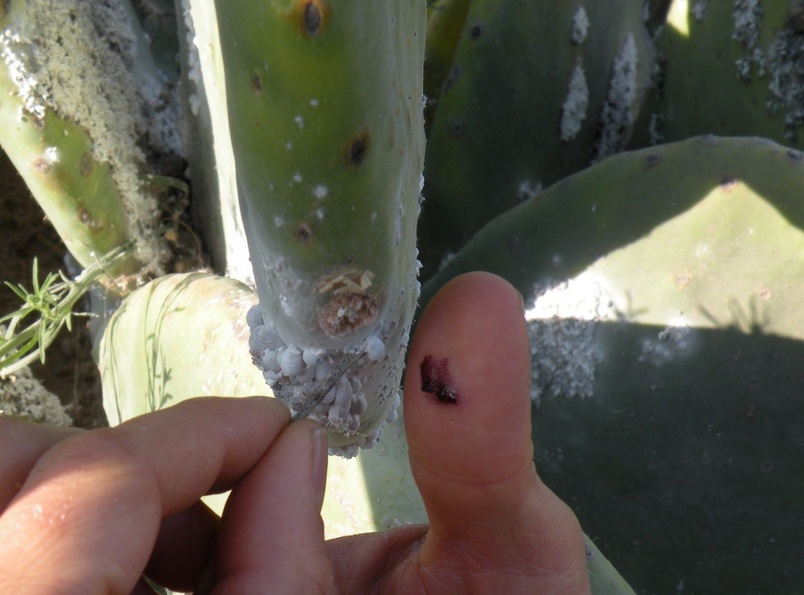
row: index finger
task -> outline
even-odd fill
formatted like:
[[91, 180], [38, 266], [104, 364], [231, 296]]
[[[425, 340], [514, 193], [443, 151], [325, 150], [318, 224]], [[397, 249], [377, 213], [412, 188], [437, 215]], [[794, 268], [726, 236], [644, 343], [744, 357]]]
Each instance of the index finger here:
[[202, 397], [127, 422], [116, 428], [90, 431], [59, 442], [38, 461], [22, 488], [0, 518], [0, 559], [4, 559], [3, 569], [13, 569], [13, 577], [0, 570], [0, 593], [28, 583], [41, 592], [131, 592], [147, 562], [163, 517], [190, 506], [207, 492], [226, 489], [244, 475], [261, 457], [289, 421], [289, 413], [282, 403], [266, 398], [219, 399]]

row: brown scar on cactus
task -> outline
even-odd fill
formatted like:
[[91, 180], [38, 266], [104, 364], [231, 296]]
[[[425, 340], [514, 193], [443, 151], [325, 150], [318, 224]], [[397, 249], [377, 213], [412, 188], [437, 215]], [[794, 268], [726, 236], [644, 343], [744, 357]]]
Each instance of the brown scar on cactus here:
[[358, 168], [364, 161], [370, 145], [371, 136], [369, 129], [364, 129], [348, 141], [345, 150], [345, 157], [347, 164]]
[[348, 335], [370, 324], [376, 320], [379, 310], [379, 301], [376, 293], [369, 291], [374, 278], [373, 272], [350, 267], [345, 267], [334, 272], [323, 276], [314, 284], [314, 290], [319, 294], [332, 294], [332, 299], [320, 310], [318, 320], [319, 326], [329, 337], [338, 338]]
[[312, 245], [315, 241], [315, 233], [310, 223], [302, 222], [295, 228], [294, 235], [295, 239], [301, 244], [307, 246]]
[[264, 89], [263, 85], [262, 80], [259, 74], [254, 73], [251, 80], [251, 84], [253, 89], [257, 95], [262, 95]]
[[298, 0], [291, 9], [289, 16], [301, 33], [308, 37], [316, 37], [325, 29], [329, 16], [330, 9], [328, 3], [324, 0]]
[[333, 295], [329, 302], [319, 311], [318, 320], [319, 327], [328, 337], [338, 339], [349, 335], [369, 325], [375, 321], [379, 312], [379, 300], [376, 294], [372, 292], [346, 292]]
[[449, 362], [448, 358], [437, 359], [430, 355], [425, 356], [420, 365], [421, 383], [421, 390], [425, 393], [430, 401], [436, 404], [447, 405], [457, 405], [459, 401], [459, 394], [454, 386], [453, 381], [448, 368]]

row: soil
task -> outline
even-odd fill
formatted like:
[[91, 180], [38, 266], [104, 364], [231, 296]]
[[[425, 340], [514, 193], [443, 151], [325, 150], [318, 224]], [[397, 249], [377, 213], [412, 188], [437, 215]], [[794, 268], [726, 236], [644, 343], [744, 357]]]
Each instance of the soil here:
[[[31, 287], [33, 258], [38, 260], [40, 281], [50, 272], [65, 270], [64, 259], [66, 249], [4, 152], [0, 151], [0, 281]], [[91, 343], [85, 317], [73, 316], [71, 332], [64, 328], [46, 353], [46, 364], [36, 363], [31, 366], [32, 372], [48, 390], [58, 396], [77, 427], [89, 428], [108, 425], [102, 405], [102, 395], [98, 370], [91, 356]], [[0, 287], [0, 317], [19, 307], [20, 299], [3, 283]]]

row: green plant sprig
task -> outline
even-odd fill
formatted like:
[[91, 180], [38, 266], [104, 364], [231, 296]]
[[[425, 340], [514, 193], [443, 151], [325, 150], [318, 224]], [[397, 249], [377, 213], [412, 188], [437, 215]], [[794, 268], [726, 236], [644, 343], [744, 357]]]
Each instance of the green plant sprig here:
[[[0, 377], [5, 377], [39, 359], [44, 364], [46, 360], [46, 351], [63, 327], [72, 328], [72, 316], [85, 314], [74, 313], [73, 308], [99, 278], [106, 274], [106, 270], [112, 262], [127, 255], [131, 248], [123, 247], [115, 250], [98, 260], [96, 264], [86, 269], [74, 279], [70, 279], [61, 272], [48, 274], [40, 284], [37, 258], [33, 259], [32, 282], [32, 291], [28, 291], [22, 284], [4, 283], [24, 302], [20, 308], [0, 318]], [[37, 318], [28, 325], [18, 331], [25, 319], [31, 315]]]

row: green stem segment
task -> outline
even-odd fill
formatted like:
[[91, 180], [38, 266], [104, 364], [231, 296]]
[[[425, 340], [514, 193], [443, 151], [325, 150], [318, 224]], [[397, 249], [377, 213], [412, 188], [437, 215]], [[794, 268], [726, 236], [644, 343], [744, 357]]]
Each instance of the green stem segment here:
[[241, 203], [261, 307], [252, 317], [252, 354], [277, 394], [298, 411], [318, 395], [344, 357], [366, 354], [325, 391], [312, 415], [331, 428], [331, 445], [346, 455], [374, 443], [396, 397], [409, 325], [416, 302], [416, 259], [415, 236], [424, 148], [422, 89], [426, 6], [424, 1], [244, 0], [219, 4], [218, 17], [227, 83], [229, 113]]

